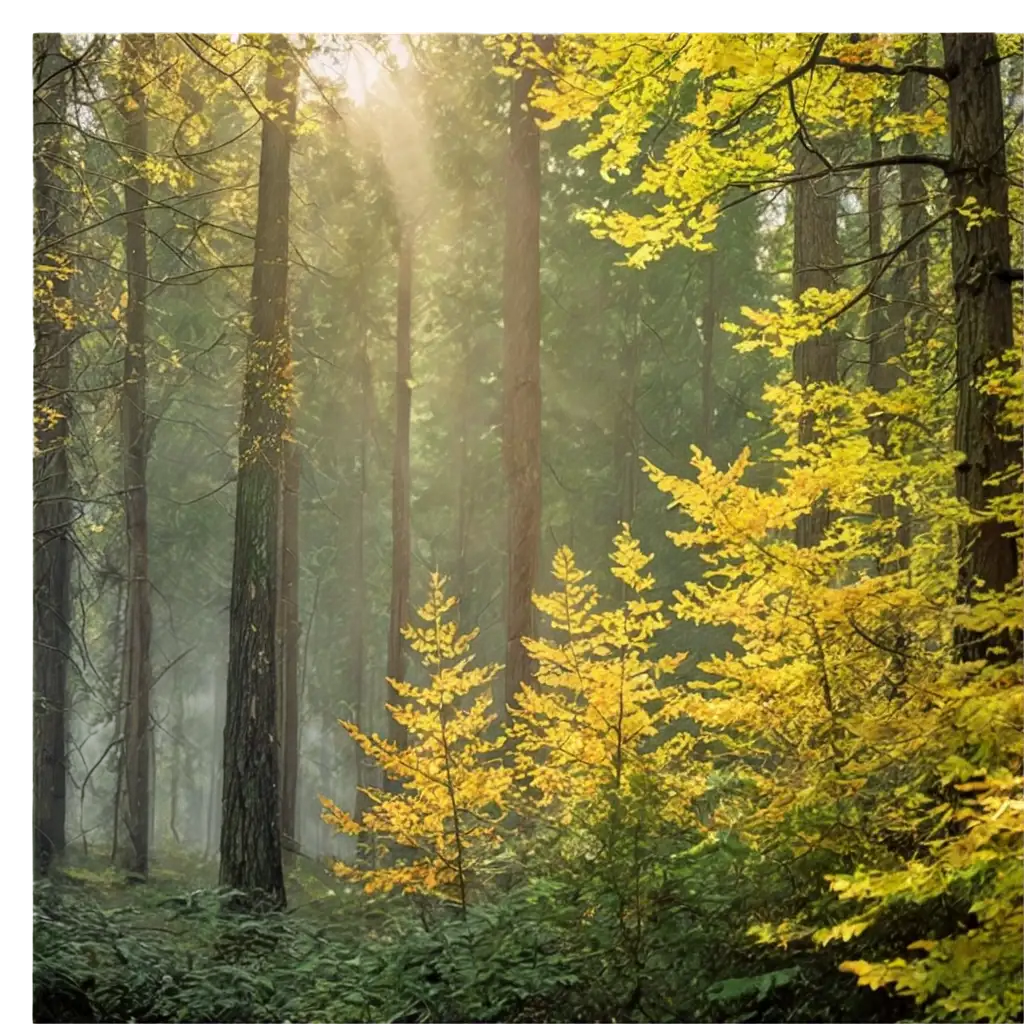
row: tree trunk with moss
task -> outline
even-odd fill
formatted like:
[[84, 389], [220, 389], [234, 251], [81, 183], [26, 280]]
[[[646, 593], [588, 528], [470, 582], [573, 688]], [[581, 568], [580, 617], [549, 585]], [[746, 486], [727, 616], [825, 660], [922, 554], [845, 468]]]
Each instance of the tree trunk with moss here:
[[[405, 664], [402, 630], [409, 622], [411, 550], [410, 471], [411, 363], [411, 310], [413, 266], [413, 227], [404, 221], [399, 228], [398, 249], [397, 314], [395, 381], [395, 433], [392, 478], [392, 574], [387, 656], [387, 678], [404, 682]], [[389, 722], [390, 740], [403, 748], [408, 742], [407, 728], [392, 717]], [[401, 703], [393, 692], [388, 694], [390, 702]]]
[[147, 415], [147, 292], [149, 284], [146, 213], [150, 188], [141, 165], [148, 151], [148, 110], [144, 83], [147, 77], [146, 58], [152, 53], [153, 37], [126, 35], [122, 38], [127, 95], [123, 108], [125, 123], [125, 142], [133, 162], [125, 188], [125, 238], [127, 294], [121, 409], [121, 423], [125, 524], [127, 545], [127, 596], [124, 653], [124, 796], [121, 805], [126, 841], [120, 846], [122, 867], [141, 876], [149, 873], [151, 762], [150, 694], [152, 683], [150, 648], [152, 625], [149, 571], [147, 469], [150, 425]]
[[[1013, 309], [1008, 186], [1000, 76], [995, 36], [990, 33], [944, 34], [945, 72], [949, 82], [948, 120], [951, 149], [950, 194], [954, 211], [952, 223], [952, 259], [957, 339], [957, 374], [956, 447], [965, 456], [956, 471], [956, 493], [974, 512], [984, 512], [992, 499], [1011, 494], [1020, 487], [1021, 435], [1000, 422], [1001, 398], [980, 392], [978, 385], [993, 361], [1002, 359], [1013, 348]], [[961, 528], [959, 542], [959, 593], [962, 603], [972, 604], [980, 592], [997, 592], [1019, 581], [1018, 545], [1013, 522], [989, 516], [981, 523]], [[992, 658], [995, 644], [1019, 652], [1020, 631], [991, 640], [964, 628], [955, 637], [960, 655], [965, 660]]]
[[71, 572], [73, 551], [71, 477], [67, 450], [71, 415], [70, 378], [72, 337], [62, 318], [69, 314], [70, 291], [69, 266], [61, 245], [61, 184], [57, 171], [62, 158], [62, 124], [67, 106], [68, 63], [61, 53], [61, 35], [50, 33], [33, 36], [34, 82], [35, 269], [34, 300], [33, 607], [33, 861], [36, 874], [45, 874], [53, 858], [62, 853], [65, 845], [67, 689], [71, 642]]
[[[839, 266], [840, 252], [837, 236], [838, 203], [835, 191], [836, 185], [828, 174], [816, 177], [793, 185], [793, 274], [794, 296], [798, 300], [808, 289], [833, 290], [838, 286], [833, 272], [827, 268]], [[833, 331], [827, 330], [820, 335], [794, 346], [794, 379], [806, 389], [818, 384], [832, 384], [838, 381], [838, 341]], [[806, 548], [818, 545], [828, 524], [828, 508], [820, 501], [815, 508], [799, 517], [796, 529], [796, 545]], [[795, 172], [799, 175], [819, 174], [825, 168], [821, 159], [797, 140], [794, 145]], [[800, 421], [799, 439], [801, 446], [813, 443], [818, 437], [813, 413], [805, 413]]]
[[268, 898], [272, 904], [284, 906], [285, 894], [281, 855], [275, 626], [278, 582], [277, 551], [283, 439], [289, 419], [292, 363], [287, 317], [290, 159], [297, 98], [298, 66], [284, 37], [274, 36], [269, 47], [258, 194], [258, 206], [252, 292], [252, 321], [247, 350], [240, 431], [230, 620], [220, 853], [220, 884]]
[[541, 508], [540, 261], [540, 221], [541, 189], [540, 134], [528, 101], [536, 73], [527, 67], [512, 81], [506, 187], [506, 213], [503, 294], [504, 345], [503, 350], [503, 455], [507, 492], [507, 554], [505, 707], [511, 706], [521, 685], [532, 678], [535, 668], [521, 641], [535, 634], [532, 598], [540, 559]]

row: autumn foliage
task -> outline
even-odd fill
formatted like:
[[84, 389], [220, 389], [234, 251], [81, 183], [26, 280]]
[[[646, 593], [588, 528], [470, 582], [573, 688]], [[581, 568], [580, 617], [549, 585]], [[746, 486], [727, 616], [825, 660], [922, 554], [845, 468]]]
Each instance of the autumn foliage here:
[[[405, 704], [388, 706], [391, 714], [407, 731], [411, 741], [406, 749], [376, 735], [367, 736], [350, 722], [341, 723], [367, 754], [374, 757], [389, 778], [403, 783], [400, 792], [371, 791], [373, 806], [359, 823], [324, 796], [324, 819], [346, 834], [386, 837], [414, 855], [411, 859], [365, 871], [338, 862], [335, 869], [341, 876], [364, 882], [367, 889], [437, 892], [466, 906], [474, 869], [484, 853], [502, 841], [496, 829], [504, 814], [510, 774], [499, 758], [504, 738], [486, 740], [485, 731], [494, 720], [489, 686], [499, 666], [473, 667], [469, 648], [476, 632], [460, 636], [456, 623], [447, 618], [457, 600], [444, 594], [444, 578], [434, 573], [428, 600], [418, 613], [424, 625], [406, 627], [403, 633], [430, 673], [430, 686], [424, 689], [396, 679], [388, 682]], [[373, 853], [385, 859], [388, 851], [384, 845]]]
[[[431, 673], [428, 688], [390, 681], [408, 704], [391, 710], [410, 730], [407, 751], [342, 724], [404, 789], [397, 795], [374, 792], [374, 807], [359, 823], [325, 799], [325, 818], [344, 831], [390, 838], [396, 844], [373, 870], [337, 864], [337, 873], [367, 886], [431, 892], [464, 906], [497, 847], [544, 843], [586, 853], [590, 872], [626, 872], [640, 895], [621, 926], [634, 940], [658, 899], [658, 858], [635, 856], [639, 843], [669, 840], [680, 853], [733, 836], [756, 854], [801, 870], [806, 858], [820, 867], [821, 897], [802, 912], [747, 921], [752, 942], [821, 948], [887, 929], [913, 906], [932, 908], [901, 954], [841, 963], [865, 987], [889, 986], [951, 1019], [1009, 1019], [1020, 1004], [1021, 864], [1021, 672], [1014, 658], [963, 663], [953, 648], [958, 624], [998, 637], [1012, 633], [1021, 618], [1020, 587], [960, 606], [954, 586], [955, 530], [968, 513], [947, 491], [952, 466], [929, 388], [908, 383], [886, 396], [833, 384], [804, 392], [783, 380], [767, 389], [782, 440], [775, 451], [776, 485], [749, 486], [750, 453], [721, 469], [695, 450], [692, 476], [675, 476], [646, 463], [647, 473], [682, 519], [670, 538], [705, 561], [704, 578], [675, 591], [670, 607], [657, 598], [649, 561], [626, 525], [615, 541], [611, 572], [626, 588], [623, 602], [607, 604], [565, 547], [553, 557], [554, 588], [534, 600], [548, 627], [525, 644], [539, 668], [502, 731], [493, 730], [489, 689], [498, 667], [472, 668], [467, 637], [444, 618], [454, 605], [435, 575], [420, 625], [406, 633]], [[811, 311], [788, 304], [773, 312], [750, 313], [739, 347], [770, 345], [779, 357], [816, 328], [823, 296]], [[670, 614], [695, 625], [723, 627], [733, 641], [698, 665], [656, 647]], [[814, 548], [798, 548], [792, 536], [797, 516], [818, 501], [829, 509], [825, 538]], [[895, 523], [872, 513], [881, 494], [895, 494], [913, 526], [910, 546], [899, 547]], [[896, 425], [886, 453], [869, 442], [870, 418], [886, 413]], [[994, 366], [986, 386], [1016, 396], [1019, 369]], [[799, 445], [799, 420], [810, 404], [825, 441]], [[987, 513], [1020, 523], [1020, 500], [1000, 500]], [[1020, 429], [1020, 402], [1008, 401], [1006, 428]]]

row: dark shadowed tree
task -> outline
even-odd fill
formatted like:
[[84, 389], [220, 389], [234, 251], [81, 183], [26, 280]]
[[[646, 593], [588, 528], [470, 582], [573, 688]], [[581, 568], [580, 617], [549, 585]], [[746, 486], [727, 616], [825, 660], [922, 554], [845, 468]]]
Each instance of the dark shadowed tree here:
[[504, 689], [504, 705], [511, 705], [520, 686], [532, 676], [533, 666], [521, 639], [535, 635], [532, 597], [540, 556], [541, 515], [540, 248], [541, 167], [539, 130], [530, 106], [530, 95], [537, 73], [528, 66], [512, 81], [506, 174], [505, 243], [503, 279], [503, 456], [507, 493], [507, 526], [506, 655]]
[[[411, 542], [410, 474], [411, 358], [411, 310], [413, 266], [413, 227], [404, 217], [398, 231], [397, 322], [395, 376], [395, 433], [392, 476], [392, 544], [391, 595], [387, 655], [387, 678], [402, 681], [405, 669], [402, 630], [409, 621]], [[390, 718], [390, 739], [400, 747], [407, 744], [407, 730], [403, 724]]]
[[[840, 262], [837, 235], [837, 218], [838, 206], [835, 180], [827, 175], [796, 182], [793, 187], [793, 295], [798, 300], [808, 289], [815, 288], [827, 291], [836, 287], [835, 277], [827, 268], [838, 266]], [[836, 382], [838, 378], [838, 347], [835, 333], [828, 331], [794, 346], [794, 379], [802, 386]], [[800, 516], [796, 528], [796, 541], [799, 547], [813, 547], [820, 541], [827, 525], [827, 508], [820, 503], [815, 509]], [[796, 175], [818, 175], [824, 167], [822, 160], [798, 139], [794, 142], [794, 167]], [[802, 446], [811, 443], [816, 437], [814, 415], [806, 412], [801, 419], [799, 440]]]
[[33, 845], [35, 870], [42, 874], [65, 846], [65, 744], [71, 608], [72, 523], [71, 480], [67, 448], [71, 411], [70, 378], [72, 334], [66, 327], [70, 290], [69, 266], [61, 245], [61, 183], [56, 170], [62, 159], [62, 125], [67, 105], [68, 63], [61, 52], [61, 35], [50, 33], [33, 36], [34, 81], [35, 269], [34, 333], [33, 580], [33, 690], [34, 694]]
[[280, 906], [285, 900], [281, 852], [275, 626], [278, 581], [277, 548], [284, 434], [289, 420], [292, 365], [287, 316], [290, 162], [297, 98], [298, 66], [284, 37], [274, 36], [269, 47], [262, 132], [255, 249], [251, 298], [252, 319], [247, 348], [239, 440], [225, 729], [220, 874], [221, 883], [247, 892], [260, 892]]
[[[372, 368], [366, 334], [361, 333], [359, 354], [359, 384], [358, 487], [355, 506], [354, 551], [352, 570], [352, 584], [354, 591], [354, 607], [350, 629], [350, 637], [356, 720], [364, 730], [369, 730], [370, 712], [370, 694], [366, 676], [366, 651], [365, 634], [368, 600], [366, 556], [366, 510], [369, 488], [368, 461], [374, 403]], [[356, 808], [360, 817], [373, 805], [363, 788], [370, 784], [373, 765], [359, 749], [356, 759]]]
[[149, 568], [147, 468], [149, 433], [147, 414], [147, 291], [150, 287], [146, 216], [150, 188], [143, 165], [149, 147], [146, 84], [149, 73], [146, 57], [153, 52], [153, 37], [125, 35], [122, 40], [126, 100], [123, 104], [125, 144], [130, 154], [130, 171], [125, 183], [125, 241], [127, 301], [124, 317], [125, 343], [121, 400], [121, 432], [127, 563], [127, 596], [122, 678], [125, 705], [123, 739], [124, 796], [120, 806], [126, 841], [119, 846], [121, 863], [127, 870], [145, 875], [149, 864], [151, 763], [150, 693], [152, 685], [150, 646], [152, 627]]
[[[978, 390], [979, 378], [988, 371], [990, 362], [1004, 356], [1013, 346], [1013, 287], [1010, 263], [1009, 202], [1000, 74], [995, 35], [990, 33], [944, 34], [945, 73], [949, 83], [948, 120], [951, 149], [950, 189], [954, 212], [974, 204], [977, 211], [992, 211], [996, 216], [981, 216], [976, 224], [960, 213], [953, 212], [951, 244], [957, 338], [957, 372], [956, 449], [965, 455], [956, 472], [956, 493], [975, 511], [986, 509], [991, 499], [1019, 488], [1021, 437], [1000, 423], [1001, 398]], [[1018, 544], [1013, 523], [989, 518], [978, 525], [961, 528], [959, 592], [965, 604], [974, 601], [976, 590], [999, 591], [1018, 580]], [[961, 628], [956, 639], [964, 660], [987, 657], [994, 642]], [[1019, 633], [1014, 638], [1000, 637], [998, 643], [1019, 649]]]

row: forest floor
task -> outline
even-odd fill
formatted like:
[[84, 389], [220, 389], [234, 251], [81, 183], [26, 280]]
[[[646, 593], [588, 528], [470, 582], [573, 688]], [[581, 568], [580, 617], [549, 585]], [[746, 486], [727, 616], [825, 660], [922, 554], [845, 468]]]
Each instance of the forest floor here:
[[[35, 888], [33, 1018], [37, 1022], [135, 1022], [466, 1021], [545, 1022], [687, 1020], [701, 1021], [908, 1020], [906, 1001], [866, 992], [828, 965], [800, 953], [762, 954], [748, 962], [744, 950], [714, 952], [714, 926], [701, 934], [706, 948], [693, 947], [693, 932], [679, 931], [680, 956], [646, 965], [641, 985], [623, 965], [622, 952], [611, 935], [603, 947], [581, 935], [570, 895], [543, 882], [513, 885], [462, 912], [435, 899], [399, 894], [370, 894], [337, 878], [311, 858], [298, 858], [287, 871], [288, 909], [258, 915], [233, 909], [226, 891], [217, 888], [216, 864], [183, 854], [155, 856], [147, 880], [130, 876], [97, 853], [71, 856]], [[715, 963], [701, 974], [698, 963], [703, 955]]]
[[[114, 865], [107, 849], [84, 855], [80, 852], [67, 857], [59, 869], [59, 884], [71, 888], [80, 887], [107, 910], [128, 907], [160, 906], [163, 901], [180, 898], [183, 893], [215, 890], [219, 884], [217, 860], [196, 854], [163, 852], [152, 857], [149, 872], [144, 880]], [[302, 856], [294, 859], [286, 869], [289, 912], [306, 916], [335, 892], [332, 884], [334, 877], [326, 866], [309, 857]]]
[[[307, 960], [313, 945], [336, 955], [335, 943], [325, 941], [333, 923], [352, 919], [352, 914], [338, 912], [338, 902], [349, 894], [332, 886], [327, 868], [302, 858], [288, 872], [289, 907], [285, 912], [256, 916], [224, 912], [225, 901], [218, 887], [216, 863], [197, 856], [165, 855], [154, 857], [146, 880], [113, 865], [107, 852], [69, 855], [48, 880], [35, 884], [33, 1015], [35, 1021], [241, 1021], [303, 1019], [282, 1014], [288, 991], [298, 979], [286, 969]], [[334, 1019], [326, 1007], [318, 1019]]]

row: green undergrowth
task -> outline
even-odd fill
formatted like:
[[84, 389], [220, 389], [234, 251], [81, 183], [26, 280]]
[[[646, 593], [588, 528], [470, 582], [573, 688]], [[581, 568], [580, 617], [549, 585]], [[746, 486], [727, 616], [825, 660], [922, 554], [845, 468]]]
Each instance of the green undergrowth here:
[[35, 890], [34, 1017], [36, 1021], [300, 1022], [355, 1021], [693, 1021], [910, 1020], [906, 1002], [861, 989], [837, 971], [835, 957], [758, 946], [745, 937], [745, 916], [736, 912], [759, 895], [744, 884], [741, 866], [725, 849], [665, 886], [658, 908], [643, 922], [642, 942], [624, 923], [612, 886], [574, 871], [560, 874], [551, 864], [534, 875], [512, 874], [464, 914], [435, 900], [401, 895], [370, 895], [336, 880], [312, 862], [300, 862], [289, 874], [289, 910], [254, 916], [229, 910], [231, 892], [213, 887], [211, 870], [187, 862], [156, 864], [147, 883], [134, 881], [100, 863], [69, 865]]

